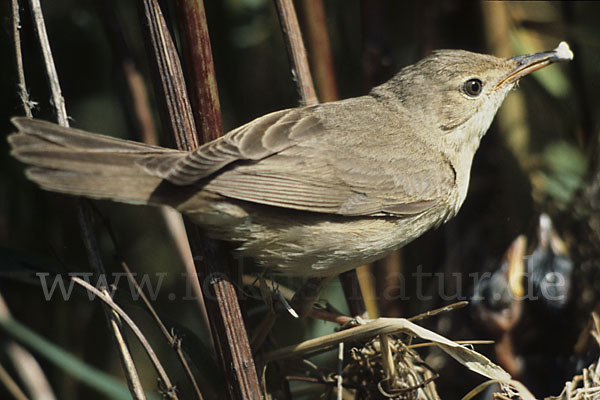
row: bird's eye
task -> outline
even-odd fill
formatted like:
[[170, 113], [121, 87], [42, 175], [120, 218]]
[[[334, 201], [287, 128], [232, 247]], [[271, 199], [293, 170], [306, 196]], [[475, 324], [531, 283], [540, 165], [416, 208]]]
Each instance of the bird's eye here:
[[482, 91], [483, 84], [481, 80], [476, 78], [474, 78], [466, 81], [463, 88], [466, 94], [471, 97], [476, 97], [480, 95]]

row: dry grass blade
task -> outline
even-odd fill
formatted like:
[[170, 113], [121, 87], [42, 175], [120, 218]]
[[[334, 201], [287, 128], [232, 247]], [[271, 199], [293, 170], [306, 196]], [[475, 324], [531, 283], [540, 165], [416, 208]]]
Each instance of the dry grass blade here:
[[296, 345], [286, 347], [267, 354], [264, 359], [271, 361], [303, 356], [310, 353], [327, 350], [341, 342], [354, 342], [368, 340], [378, 335], [388, 335], [403, 333], [431, 342], [470, 370], [499, 383], [504, 386], [512, 386], [524, 400], [534, 400], [533, 396], [520, 382], [514, 381], [508, 373], [482, 355], [466, 347], [460, 345], [436, 333], [421, 327], [405, 319], [391, 318], [380, 318], [375, 320], [370, 320], [363, 325], [318, 338], [305, 341]]
[[484, 382], [477, 386], [464, 396], [460, 399], [463, 400], [469, 400], [473, 398], [477, 395], [481, 393], [490, 386], [496, 384], [496, 382], [492, 380]]

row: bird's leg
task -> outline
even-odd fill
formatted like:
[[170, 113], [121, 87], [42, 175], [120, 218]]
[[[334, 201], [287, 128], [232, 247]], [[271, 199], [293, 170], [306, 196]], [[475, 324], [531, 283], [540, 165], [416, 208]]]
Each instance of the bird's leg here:
[[309, 315], [313, 305], [318, 299], [320, 293], [323, 288], [329, 281], [332, 277], [328, 277], [324, 278], [309, 278], [305, 283], [294, 295], [291, 301], [291, 305], [300, 318]]

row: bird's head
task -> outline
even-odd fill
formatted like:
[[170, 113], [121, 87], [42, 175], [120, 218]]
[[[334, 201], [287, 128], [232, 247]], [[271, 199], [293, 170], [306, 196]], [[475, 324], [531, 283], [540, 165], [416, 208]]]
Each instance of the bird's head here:
[[507, 94], [521, 78], [554, 62], [572, 60], [573, 54], [565, 42], [561, 42], [555, 50], [505, 59], [461, 50], [439, 50], [415, 64], [405, 67], [392, 79], [374, 90], [375, 95], [381, 90], [399, 97], [405, 109], [430, 129], [435, 128], [442, 135], [451, 135], [465, 142], [478, 142], [490, 126], [494, 116]]

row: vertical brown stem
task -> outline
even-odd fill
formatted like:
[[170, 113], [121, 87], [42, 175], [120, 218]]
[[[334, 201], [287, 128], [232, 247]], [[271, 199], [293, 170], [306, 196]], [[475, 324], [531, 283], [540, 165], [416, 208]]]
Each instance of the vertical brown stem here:
[[356, 269], [342, 273], [339, 277], [349, 309], [350, 315], [354, 316], [363, 315], [366, 310], [366, 308], [358, 279]]
[[200, 146], [190, 104], [187, 96], [183, 73], [176, 49], [170, 34], [165, 20], [158, 4], [155, 0], [143, 0], [143, 11], [148, 29], [144, 32], [148, 35], [146, 42], [150, 44], [149, 50], [153, 55], [152, 70], [156, 77], [154, 80], [157, 96], [163, 103], [158, 107], [161, 114], [161, 121], [165, 131], [170, 133], [175, 140], [178, 148], [182, 150], [192, 150]]
[[[121, 67], [117, 69], [122, 82], [119, 98], [124, 108], [128, 110], [127, 115], [132, 131], [137, 132], [143, 142], [154, 145], [158, 145], [158, 139], [146, 85], [133, 58], [130, 43], [123, 27], [116, 5], [119, 0], [105, 0], [97, 3], [116, 64]], [[209, 325], [204, 303], [183, 220], [182, 215], [170, 207], [164, 206], [159, 210], [172, 239], [186, 271], [186, 277], [190, 282], [192, 290], [196, 298], [202, 320], [205, 326]], [[185, 359], [181, 358], [182, 363], [187, 363]], [[195, 380], [190, 374], [190, 379]]]
[[190, 94], [197, 128], [202, 136], [202, 142], [205, 143], [214, 140], [223, 134], [220, 106], [210, 41], [205, 13], [204, 5], [202, 0], [177, 0], [177, 10], [180, 30], [183, 41], [183, 49], [190, 86]]
[[304, 45], [295, 10], [291, 0], [275, 0], [278, 12], [280, 24], [284, 35], [284, 39], [290, 60], [292, 76], [297, 85], [297, 89], [301, 100], [301, 104], [308, 105], [318, 104], [318, 101], [312, 79]]
[[[171, 127], [179, 149], [191, 151], [199, 146], [193, 115], [197, 115], [198, 127], [206, 141], [222, 135], [221, 119], [218, 102], [217, 89], [203, 4], [201, 0], [179, 1], [177, 5], [181, 30], [186, 48], [185, 53], [195, 67], [189, 74], [193, 90], [194, 103], [199, 109], [193, 114], [189, 103], [181, 66], [173, 43], [158, 4], [152, 0], [144, 0], [144, 12], [149, 28], [149, 38], [155, 58], [160, 85], [158, 90], [165, 95], [162, 106], [167, 111], [162, 114], [170, 119], [164, 124]], [[219, 243], [207, 240], [195, 225], [185, 222], [197, 271], [203, 286], [203, 292], [219, 363], [226, 379], [229, 397], [233, 399], [260, 399], [260, 390], [245, 328], [234, 288], [223, 268], [226, 264]]]
[[314, 72], [317, 90], [319, 98], [322, 102], [326, 102], [338, 100], [339, 96], [335, 76], [334, 65], [327, 28], [325, 10], [322, 0], [303, 0], [298, 3], [302, 22], [307, 39], [307, 46], [312, 60], [311, 64]]

